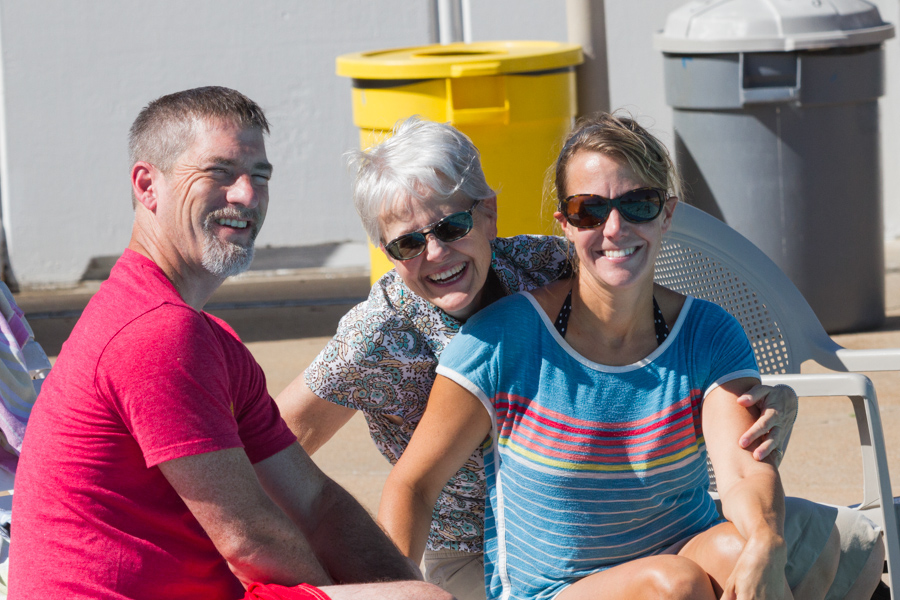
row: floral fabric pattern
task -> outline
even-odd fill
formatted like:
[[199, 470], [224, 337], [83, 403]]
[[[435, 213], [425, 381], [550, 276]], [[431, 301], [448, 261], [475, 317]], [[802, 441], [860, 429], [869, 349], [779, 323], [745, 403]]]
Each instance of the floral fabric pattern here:
[[[436, 369], [441, 353], [463, 324], [412, 292], [393, 269], [375, 283], [366, 301], [356, 306], [342, 318], [336, 334], [305, 372], [306, 383], [314, 393], [325, 400], [364, 412], [372, 439], [381, 453], [394, 465], [405, 449], [424, 411], [436, 374]], [[485, 482], [480, 448], [444, 487], [434, 509], [428, 545], [429, 550], [449, 549], [470, 552], [483, 552]], [[494, 239], [492, 267], [507, 295], [543, 286], [567, 274], [568, 268], [565, 241], [556, 236], [522, 236]], [[392, 418], [402, 418], [402, 424], [396, 424]]]

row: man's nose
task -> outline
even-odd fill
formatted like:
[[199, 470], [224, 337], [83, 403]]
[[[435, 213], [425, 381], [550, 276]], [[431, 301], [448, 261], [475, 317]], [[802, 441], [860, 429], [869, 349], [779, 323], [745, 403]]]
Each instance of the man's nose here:
[[250, 175], [244, 174], [239, 176], [229, 188], [227, 195], [227, 201], [231, 204], [237, 204], [251, 208], [255, 207], [259, 204], [260, 195], [259, 191], [254, 187]]

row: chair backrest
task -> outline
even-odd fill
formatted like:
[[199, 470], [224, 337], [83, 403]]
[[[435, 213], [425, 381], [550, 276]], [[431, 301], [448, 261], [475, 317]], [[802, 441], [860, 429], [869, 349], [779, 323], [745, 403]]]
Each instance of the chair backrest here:
[[787, 276], [755, 245], [720, 220], [692, 206], [681, 204], [676, 209], [672, 225], [663, 242], [655, 267], [655, 280], [666, 287], [682, 293], [714, 302], [724, 308], [739, 320], [752, 344], [761, 374], [781, 374], [800, 373], [801, 364], [807, 360], [813, 360], [832, 370], [846, 370], [835, 354], [841, 347], [827, 335], [810, 306]]

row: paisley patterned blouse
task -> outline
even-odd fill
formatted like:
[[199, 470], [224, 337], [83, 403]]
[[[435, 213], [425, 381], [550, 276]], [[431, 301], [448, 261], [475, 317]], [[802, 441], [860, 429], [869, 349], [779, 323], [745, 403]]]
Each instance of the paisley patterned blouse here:
[[[306, 383], [317, 397], [364, 412], [371, 437], [382, 454], [393, 464], [399, 459], [423, 413], [436, 375], [436, 368], [442, 351], [463, 324], [412, 292], [392, 269], [375, 283], [366, 301], [356, 306], [341, 320], [336, 334], [305, 372]], [[485, 489], [482, 454], [479, 449], [445, 486], [434, 509], [428, 545], [429, 550], [449, 549], [470, 552], [482, 552]], [[494, 239], [491, 266], [506, 294], [542, 287], [564, 275], [568, 270], [564, 240], [555, 236], [522, 236]], [[403, 423], [398, 425], [388, 417], [399, 417]]]

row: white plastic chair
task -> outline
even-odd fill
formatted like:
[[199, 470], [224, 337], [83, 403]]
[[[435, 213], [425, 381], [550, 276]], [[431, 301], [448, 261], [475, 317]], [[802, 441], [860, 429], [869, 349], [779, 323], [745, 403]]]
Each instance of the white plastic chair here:
[[[724, 308], [739, 320], [752, 344], [764, 384], [789, 384], [799, 396], [849, 396], [854, 408], [861, 443], [864, 481], [863, 499], [858, 509], [884, 529], [892, 599], [897, 599], [900, 581], [900, 540], [875, 389], [869, 378], [858, 373], [865, 371], [900, 371], [900, 349], [851, 350], [841, 347], [829, 337], [804, 298], [787, 276], [758, 248], [726, 224], [694, 207], [680, 204], [656, 262], [656, 281], [670, 289], [714, 302]], [[809, 359], [838, 374], [800, 374], [801, 365]]]

